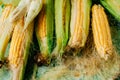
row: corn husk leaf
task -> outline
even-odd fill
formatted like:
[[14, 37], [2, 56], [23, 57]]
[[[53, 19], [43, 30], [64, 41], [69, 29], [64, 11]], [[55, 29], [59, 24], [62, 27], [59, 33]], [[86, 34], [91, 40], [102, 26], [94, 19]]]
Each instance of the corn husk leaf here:
[[69, 36], [70, 21], [70, 16], [71, 12], [70, 11], [71, 7], [71, 3], [70, 0], [58, 0], [60, 1], [55, 1], [55, 28], [56, 42], [56, 46], [53, 52], [53, 56], [59, 56], [63, 54], [64, 50], [64, 49], [66, 46], [68, 42]]
[[120, 0], [100, 0], [101, 4], [115, 17], [119, 22], [120, 20]]

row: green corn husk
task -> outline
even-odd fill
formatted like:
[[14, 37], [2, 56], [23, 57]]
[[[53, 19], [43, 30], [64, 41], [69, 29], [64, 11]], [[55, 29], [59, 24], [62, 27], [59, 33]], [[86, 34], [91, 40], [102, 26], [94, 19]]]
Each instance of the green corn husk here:
[[64, 51], [65, 46], [66, 47], [69, 37], [69, 33], [70, 19], [70, 12], [71, 14], [70, 10], [71, 4], [70, 0], [55, 0], [55, 24], [56, 28], [55, 26], [56, 31], [55, 29], [56, 37], [56, 46], [53, 52], [54, 57], [55, 56], [58, 56], [59, 54], [62, 55]]
[[72, 6], [71, 16], [70, 31], [70, 39], [67, 46], [66, 50], [67, 52], [65, 53], [73, 52], [69, 50], [73, 50], [72, 49], [76, 51], [74, 53], [76, 54], [81, 47], [82, 49], [85, 45], [88, 35], [89, 31], [90, 17], [91, 0], [72, 0], [71, 4], [72, 2]]
[[3, 62], [4, 58], [4, 54], [7, 46], [12, 34], [13, 28], [14, 30], [15, 23], [10, 23], [9, 20], [9, 14], [13, 11], [14, 7], [13, 6], [9, 4], [8, 6], [7, 4], [0, 18], [0, 23], [1, 27], [0, 30], [0, 60], [2, 60]]
[[120, 20], [120, 0], [100, 0], [101, 4], [115, 17], [119, 22]]
[[24, 19], [22, 19], [18, 21], [15, 27], [12, 38], [9, 51], [8, 61], [8, 65], [11, 73], [11, 77], [10, 80], [23, 80], [24, 74], [25, 69], [29, 53], [31, 52], [29, 52], [31, 41], [32, 43], [33, 26], [34, 26], [33, 22], [31, 23], [27, 29], [23, 31], [24, 27]]
[[43, 7], [41, 11], [38, 16], [38, 18], [36, 30], [36, 34], [39, 45], [40, 51], [41, 54], [39, 54], [38, 59], [40, 59], [42, 63], [42, 60], [44, 64], [47, 60], [50, 60], [46, 58], [50, 57], [50, 55], [53, 49], [53, 42], [54, 38], [53, 40], [54, 36], [54, 1], [52, 0], [45, 0], [43, 4]]

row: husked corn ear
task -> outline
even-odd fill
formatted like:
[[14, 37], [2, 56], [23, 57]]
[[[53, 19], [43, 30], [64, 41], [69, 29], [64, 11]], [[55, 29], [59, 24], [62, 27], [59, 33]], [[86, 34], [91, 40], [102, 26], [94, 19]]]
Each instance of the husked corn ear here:
[[94, 39], [95, 44], [97, 51], [100, 56], [106, 60], [108, 59], [108, 57], [112, 55], [113, 51], [112, 41], [110, 31], [109, 24], [107, 18], [107, 17], [102, 6], [98, 5], [94, 5], [92, 8], [92, 27]]
[[19, 66], [17, 65], [19, 65], [23, 54], [25, 41], [25, 32], [22, 32], [22, 29], [24, 25], [23, 21], [21, 21], [20, 20], [19, 25], [17, 25], [15, 29], [13, 34], [10, 48], [9, 57], [9, 61], [12, 67], [13, 65], [15, 68]]
[[12, 11], [14, 8], [12, 5], [7, 5], [4, 10], [0, 19], [0, 26], [1, 24], [0, 33], [0, 60], [3, 60], [4, 58], [4, 54], [7, 47], [9, 41], [12, 34], [13, 28], [14, 30], [15, 23], [10, 23], [9, 20], [9, 15]]
[[10, 68], [13, 73], [12, 78], [12, 80], [23, 80], [24, 71], [28, 57], [29, 53], [30, 44], [32, 39], [33, 29], [33, 21], [25, 31], [24, 28], [24, 19], [20, 19], [22, 20], [18, 21], [15, 27], [12, 38], [10, 46], [9, 55], [8, 57], [9, 63]]
[[54, 54], [55, 56], [61, 54], [59, 55], [63, 54], [64, 50], [65, 46], [66, 47], [68, 40], [69, 36], [69, 32], [70, 20], [70, 10], [71, 6], [70, 8], [71, 3], [70, 0], [55, 0], [55, 25], [56, 29], [55, 27], [56, 41], [56, 46], [53, 52], [53, 56]]
[[1, 25], [0, 30], [0, 38], [2, 34], [4, 29], [4, 25], [2, 25], [6, 22], [5, 21], [8, 17], [13, 8], [14, 7], [10, 4], [8, 5], [6, 5], [3, 11], [1, 16], [0, 17], [0, 27]]
[[41, 11], [38, 16], [38, 18], [36, 30], [37, 39], [39, 44], [41, 56], [42, 57], [43, 57], [46, 61], [47, 57], [49, 57], [52, 51], [53, 47], [53, 40], [54, 26], [54, 1], [52, 0], [44, 0], [43, 6]]
[[71, 33], [70, 39], [68, 45], [69, 47], [75, 49], [80, 49], [78, 48], [84, 47], [85, 43], [86, 42], [89, 31], [90, 16], [90, 10], [91, 4], [91, 0], [71, 0], [72, 6], [71, 16], [70, 31], [70, 35]]

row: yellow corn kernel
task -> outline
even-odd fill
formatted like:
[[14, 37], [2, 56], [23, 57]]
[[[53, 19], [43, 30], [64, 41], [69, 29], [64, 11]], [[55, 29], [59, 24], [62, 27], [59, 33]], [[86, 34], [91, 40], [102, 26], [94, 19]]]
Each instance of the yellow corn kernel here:
[[113, 51], [112, 41], [111, 36], [109, 25], [107, 18], [107, 17], [102, 6], [98, 5], [94, 5], [92, 8], [92, 26], [93, 34], [94, 38], [95, 46], [99, 55], [106, 60], [107, 60], [110, 55], [112, 55]]
[[23, 23], [24, 20], [22, 20], [18, 22], [13, 33], [12, 39], [10, 47], [9, 57], [9, 61], [12, 66], [17, 67], [20, 63], [20, 62], [22, 59], [24, 49], [25, 41], [25, 32], [23, 32], [24, 25], [24, 21]]
[[2, 14], [0, 18], [0, 27], [1, 25], [0, 30], [0, 38], [2, 34], [4, 29], [4, 25], [2, 25], [6, 22], [5, 21], [8, 17], [10, 13], [13, 9], [13, 6], [9, 4], [10, 5], [6, 5], [4, 10], [3, 10]]

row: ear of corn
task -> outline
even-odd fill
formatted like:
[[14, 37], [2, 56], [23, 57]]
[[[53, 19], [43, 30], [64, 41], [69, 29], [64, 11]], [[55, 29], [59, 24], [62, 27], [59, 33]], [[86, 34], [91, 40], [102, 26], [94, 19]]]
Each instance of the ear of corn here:
[[110, 31], [109, 24], [107, 18], [107, 17], [102, 6], [98, 5], [94, 5], [92, 8], [92, 27], [94, 39], [95, 44], [97, 51], [101, 57], [107, 60], [107, 59], [111, 54], [112, 56], [113, 49], [111, 36]]
[[102, 4], [114, 17], [119, 21], [120, 21], [120, 0], [100, 0]]
[[23, 31], [24, 27], [24, 19], [20, 19], [22, 20], [18, 21], [15, 27], [12, 38], [10, 46], [9, 55], [8, 59], [9, 61], [9, 65], [11, 70], [13, 74], [12, 75], [12, 80], [23, 80], [23, 77], [25, 68], [29, 53], [30, 44], [32, 39], [33, 29], [33, 22], [31, 23], [27, 29]]
[[13, 6], [11, 5], [7, 5], [4, 10], [0, 19], [0, 26], [1, 24], [0, 33], [0, 60], [3, 60], [4, 58], [4, 54], [7, 47], [7, 45], [9, 41], [12, 34], [12, 32], [14, 28], [15, 24], [14, 23], [10, 23], [9, 20], [8, 15], [9, 17], [9, 15], [12, 11], [13, 10]]
[[72, 3], [71, 19], [70, 28], [70, 32], [71, 36], [68, 44], [69, 47], [74, 49], [78, 49], [82, 47], [84, 47], [85, 43], [86, 42], [89, 31], [90, 16], [90, 10], [91, 4], [91, 0], [73, 0], [71, 1]]
[[54, 31], [54, 1], [52, 0], [45, 0], [43, 6], [42, 10], [41, 11], [38, 16], [38, 20], [36, 29], [36, 33], [40, 49], [41, 54], [41, 58], [42, 56], [46, 61], [47, 57], [49, 57], [52, 51], [53, 47], [53, 37], [54, 33], [53, 35]]
[[64, 49], [67, 44], [69, 36], [69, 31], [70, 19], [70, 15], [71, 11], [70, 13], [70, 7], [71, 3], [70, 0], [55, 0], [55, 24], [56, 28], [55, 26], [56, 31], [55, 29], [56, 37], [56, 46], [53, 52], [53, 56], [54, 55], [62, 54], [64, 51]]

